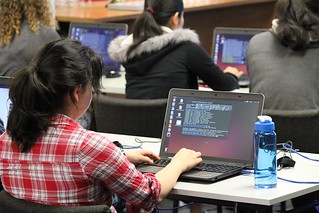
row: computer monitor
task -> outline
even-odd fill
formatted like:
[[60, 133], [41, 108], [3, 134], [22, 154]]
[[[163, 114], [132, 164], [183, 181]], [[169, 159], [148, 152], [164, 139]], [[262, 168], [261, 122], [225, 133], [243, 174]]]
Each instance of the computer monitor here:
[[268, 29], [250, 28], [244, 28], [222, 27], [215, 27], [212, 44], [212, 58], [215, 64], [223, 70], [229, 66], [235, 67], [239, 70], [245, 72], [239, 80], [239, 84], [242, 86], [249, 86], [249, 78], [246, 64], [247, 50], [250, 39], [255, 35], [262, 32], [266, 31]]
[[10, 77], [6, 77], [0, 76], [0, 119], [3, 121], [5, 129], [6, 129], [8, 118], [10, 112], [12, 107], [12, 103], [9, 98], [9, 86], [11, 78]]
[[108, 77], [115, 77], [120, 76], [121, 64], [110, 59], [107, 51], [110, 41], [120, 35], [126, 35], [128, 28], [127, 24], [117, 23], [87, 23], [71, 22], [69, 29], [69, 38], [71, 38], [79, 41], [83, 44], [93, 49], [94, 51], [102, 56], [104, 63], [104, 74]]

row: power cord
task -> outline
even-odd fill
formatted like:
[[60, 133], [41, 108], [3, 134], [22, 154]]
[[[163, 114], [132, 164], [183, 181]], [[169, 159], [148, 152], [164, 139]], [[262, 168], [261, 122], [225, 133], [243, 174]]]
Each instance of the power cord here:
[[315, 162], [319, 162], [319, 160], [317, 159], [313, 159], [302, 154], [297, 151], [298, 150], [293, 149], [293, 148], [290, 144], [286, 143], [284, 143], [283, 146], [283, 148], [290, 151], [291, 152], [295, 153], [304, 158], [308, 160], [315, 161]]
[[143, 144], [150, 143], [160, 143], [161, 141], [160, 139], [155, 141], [148, 141], [146, 140], [144, 141], [138, 138], [133, 139], [135, 140], [135, 142], [139, 145], [133, 146], [135, 145], [123, 145], [123, 149], [141, 149]]

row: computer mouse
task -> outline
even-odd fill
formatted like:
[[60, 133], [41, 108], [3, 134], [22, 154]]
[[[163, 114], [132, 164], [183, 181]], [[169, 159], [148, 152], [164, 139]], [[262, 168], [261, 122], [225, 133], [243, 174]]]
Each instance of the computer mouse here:
[[106, 72], [105, 76], [107, 77], [105, 78], [112, 78], [119, 77], [122, 75], [118, 72], [114, 71], [108, 71], [110, 72]]
[[113, 141], [114, 144], [118, 147], [122, 149], [123, 149], [123, 145], [118, 141]]

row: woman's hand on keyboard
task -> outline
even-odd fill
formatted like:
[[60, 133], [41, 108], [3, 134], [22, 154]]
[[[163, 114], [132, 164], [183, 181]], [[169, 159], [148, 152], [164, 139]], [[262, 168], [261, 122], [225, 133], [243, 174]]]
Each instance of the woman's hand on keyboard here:
[[202, 162], [201, 153], [190, 149], [183, 148], [179, 150], [172, 159], [170, 164], [174, 164], [174, 167], [183, 169], [182, 170], [182, 172], [188, 171]]
[[130, 162], [133, 163], [145, 163], [152, 164], [154, 160], [159, 160], [160, 158], [158, 155], [149, 150], [141, 149], [137, 149], [139, 150], [129, 150], [125, 151], [125, 154]]
[[180, 174], [192, 168], [202, 162], [201, 154], [200, 152], [196, 152], [192, 150], [184, 148], [182, 148], [182, 149], [178, 151], [172, 159], [170, 163], [160, 171], [157, 173], [155, 175], [161, 184], [161, 189], [160, 193], [159, 202], [165, 198], [174, 186]]

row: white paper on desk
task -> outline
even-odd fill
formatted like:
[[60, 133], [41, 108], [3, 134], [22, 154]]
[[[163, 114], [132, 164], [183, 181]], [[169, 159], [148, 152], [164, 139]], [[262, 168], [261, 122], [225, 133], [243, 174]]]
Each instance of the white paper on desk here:
[[144, 9], [144, 1], [130, 1], [128, 2], [123, 2], [111, 3], [108, 5], [108, 9], [113, 10], [128, 10], [139, 11], [143, 11]]

